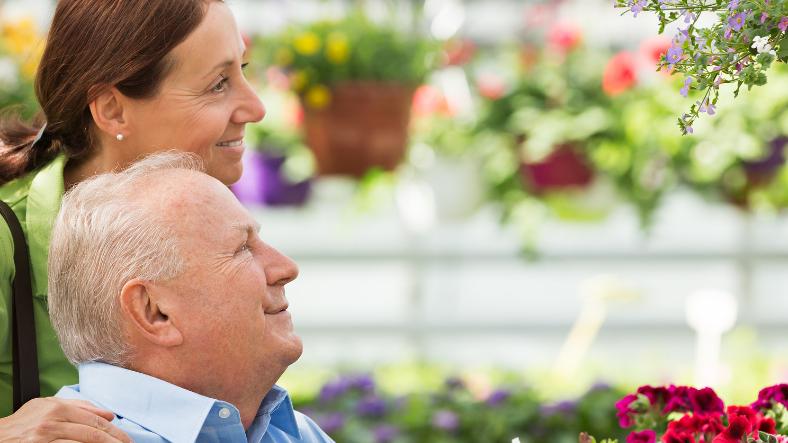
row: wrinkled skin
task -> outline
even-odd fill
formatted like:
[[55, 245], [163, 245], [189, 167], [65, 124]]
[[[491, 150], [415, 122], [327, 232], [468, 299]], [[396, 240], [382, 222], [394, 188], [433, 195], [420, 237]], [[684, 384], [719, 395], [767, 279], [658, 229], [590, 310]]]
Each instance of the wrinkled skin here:
[[111, 412], [100, 409], [87, 402], [76, 400], [68, 400], [53, 398], [40, 398], [28, 402], [13, 415], [0, 420], [0, 443], [22, 443], [64, 441], [70, 441], [90, 443], [134, 443], [124, 432], [109, 423], [115, 417]]

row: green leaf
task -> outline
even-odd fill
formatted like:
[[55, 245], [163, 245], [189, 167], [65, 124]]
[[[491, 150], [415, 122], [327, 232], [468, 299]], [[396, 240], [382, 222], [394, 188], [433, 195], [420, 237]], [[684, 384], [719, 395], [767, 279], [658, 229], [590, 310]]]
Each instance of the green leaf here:
[[779, 49], [775, 52], [777, 53], [777, 57], [781, 59], [785, 59], [788, 58], [788, 44], [783, 45], [781, 44]]
[[758, 431], [758, 436], [760, 440], [767, 442], [770, 440], [770, 435], [762, 431]]

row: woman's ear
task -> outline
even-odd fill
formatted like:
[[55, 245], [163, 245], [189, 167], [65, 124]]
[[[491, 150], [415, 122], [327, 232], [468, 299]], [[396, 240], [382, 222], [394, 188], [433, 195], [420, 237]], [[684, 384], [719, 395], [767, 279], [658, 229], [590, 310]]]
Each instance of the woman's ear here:
[[172, 291], [147, 280], [134, 279], [127, 282], [121, 290], [120, 299], [120, 304], [126, 319], [140, 335], [155, 345], [164, 346], [177, 346], [183, 344], [183, 336], [170, 317], [162, 297], [167, 295]]
[[127, 110], [125, 106], [127, 104], [126, 97], [121, 94], [114, 86], [102, 92], [88, 105], [94, 121], [100, 130], [108, 134], [112, 138], [116, 138], [119, 133], [125, 137], [129, 136], [129, 126], [127, 122]]

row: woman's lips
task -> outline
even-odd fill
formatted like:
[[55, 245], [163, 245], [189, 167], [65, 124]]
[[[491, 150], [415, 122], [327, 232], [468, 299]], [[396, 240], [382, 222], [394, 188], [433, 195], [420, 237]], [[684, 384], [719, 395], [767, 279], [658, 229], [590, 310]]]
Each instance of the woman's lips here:
[[216, 146], [226, 152], [238, 155], [242, 155], [245, 149], [245, 144], [243, 140], [239, 140], [237, 141], [217, 143]]

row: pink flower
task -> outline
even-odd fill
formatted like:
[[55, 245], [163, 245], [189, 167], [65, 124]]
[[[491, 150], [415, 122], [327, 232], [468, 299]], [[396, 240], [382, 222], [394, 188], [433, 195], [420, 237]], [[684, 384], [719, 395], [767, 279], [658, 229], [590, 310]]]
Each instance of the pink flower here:
[[783, 32], [781, 33], [785, 33], [788, 28], [788, 17], [782, 17], [780, 22], [777, 27]]
[[604, 70], [602, 84], [604, 92], [612, 96], [619, 95], [632, 86], [637, 83], [637, 65], [635, 57], [630, 53], [625, 51], [621, 51], [610, 60]]
[[637, 396], [632, 394], [626, 396], [616, 404], [618, 411], [616, 415], [619, 419], [619, 423], [622, 428], [627, 428], [631, 426], [635, 423], [632, 416], [635, 412], [630, 407], [631, 403], [637, 400]]
[[663, 443], [695, 443], [695, 438], [691, 433], [677, 432], [672, 430], [668, 430], [661, 439]]
[[646, 430], [641, 432], [633, 432], [628, 435], [626, 439], [626, 443], [656, 443], [656, 435], [654, 431], [650, 430]]

